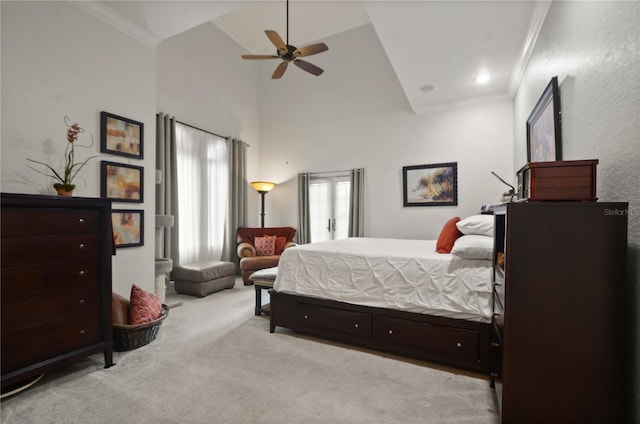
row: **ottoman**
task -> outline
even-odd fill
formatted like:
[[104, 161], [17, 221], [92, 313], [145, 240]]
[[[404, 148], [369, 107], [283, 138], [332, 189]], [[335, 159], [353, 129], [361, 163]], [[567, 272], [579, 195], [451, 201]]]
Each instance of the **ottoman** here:
[[175, 282], [175, 289], [177, 293], [186, 294], [198, 297], [204, 297], [209, 294], [228, 288], [234, 288], [235, 280], [236, 267], [234, 263], [221, 261], [204, 261], [201, 262], [177, 266], [172, 272], [172, 277]]
[[255, 290], [255, 315], [259, 316], [263, 313], [270, 314], [270, 304], [262, 306], [262, 290], [268, 290], [272, 288], [276, 278], [278, 267], [271, 267], [254, 272], [248, 279], [254, 284]]

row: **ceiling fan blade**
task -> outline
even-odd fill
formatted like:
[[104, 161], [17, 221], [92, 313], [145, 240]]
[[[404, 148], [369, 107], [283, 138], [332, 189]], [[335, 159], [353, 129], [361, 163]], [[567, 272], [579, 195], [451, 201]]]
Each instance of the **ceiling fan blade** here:
[[297, 57], [301, 57], [308, 56], [320, 53], [328, 50], [328, 46], [324, 43], [315, 44], [299, 48], [293, 53]]
[[279, 79], [282, 77], [286, 70], [288, 65], [288, 61], [284, 61], [278, 65], [272, 75], [272, 79]]
[[320, 68], [308, 62], [298, 59], [297, 59], [293, 61], [293, 63], [300, 68], [316, 76], [318, 76], [323, 73], [323, 69]]
[[266, 35], [269, 39], [279, 51], [287, 52], [287, 46], [277, 32], [272, 30], [265, 30]]
[[256, 60], [267, 59], [278, 59], [279, 57], [280, 56], [272, 55], [242, 55], [242, 59]]

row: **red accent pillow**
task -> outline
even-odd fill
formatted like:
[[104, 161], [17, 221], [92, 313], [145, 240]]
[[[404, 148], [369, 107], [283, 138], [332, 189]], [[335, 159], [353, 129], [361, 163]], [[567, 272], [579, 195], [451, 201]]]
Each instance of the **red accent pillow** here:
[[254, 248], [255, 246], [257, 256], [270, 256], [275, 254], [276, 236], [265, 236], [263, 237], [255, 237], [254, 242]]
[[281, 255], [284, 249], [287, 242], [287, 241], [286, 237], [280, 237], [276, 236], [275, 247], [275, 255]]
[[130, 300], [129, 321], [129, 325], [135, 325], [147, 323], [157, 319], [161, 316], [162, 310], [162, 303], [159, 297], [140, 288], [135, 285], [132, 285]]
[[446, 222], [437, 240], [436, 247], [436, 251], [439, 253], [450, 253], [452, 249], [455, 242], [462, 234], [457, 228], [456, 223], [460, 221], [460, 217], [455, 217]]

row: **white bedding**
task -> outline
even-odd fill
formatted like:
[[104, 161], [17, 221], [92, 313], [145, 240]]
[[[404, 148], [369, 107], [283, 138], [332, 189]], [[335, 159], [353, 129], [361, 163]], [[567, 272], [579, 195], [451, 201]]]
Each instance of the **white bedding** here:
[[279, 292], [311, 296], [367, 306], [379, 307], [482, 322], [491, 322], [491, 301], [492, 292], [491, 275], [491, 260], [473, 260], [463, 259], [450, 254], [440, 254], [435, 251], [436, 240], [413, 240], [358, 238], [301, 245], [286, 249], [280, 259], [274, 289]]

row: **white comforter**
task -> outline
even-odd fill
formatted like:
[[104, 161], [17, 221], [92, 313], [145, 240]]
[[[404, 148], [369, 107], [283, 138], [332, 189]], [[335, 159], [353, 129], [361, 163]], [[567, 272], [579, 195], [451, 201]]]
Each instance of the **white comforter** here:
[[274, 289], [279, 292], [300, 294], [361, 305], [386, 308], [490, 323], [492, 290], [491, 277], [491, 261], [463, 259], [450, 254], [440, 254], [435, 251], [436, 241], [362, 238], [352, 238], [341, 240], [301, 245], [284, 250], [280, 259]]

